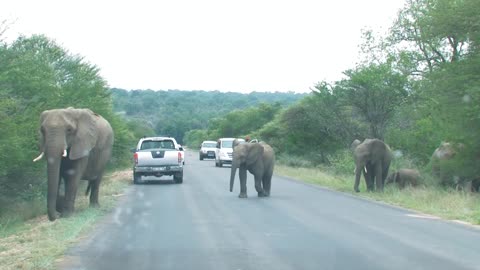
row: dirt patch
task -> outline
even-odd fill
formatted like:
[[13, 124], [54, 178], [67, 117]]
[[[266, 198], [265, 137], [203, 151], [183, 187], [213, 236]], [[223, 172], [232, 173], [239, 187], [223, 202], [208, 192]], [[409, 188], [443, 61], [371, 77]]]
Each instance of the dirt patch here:
[[130, 169], [126, 169], [124, 170], [116, 171], [109, 174], [104, 177], [107, 178], [111, 181], [129, 181], [132, 177], [132, 170]]

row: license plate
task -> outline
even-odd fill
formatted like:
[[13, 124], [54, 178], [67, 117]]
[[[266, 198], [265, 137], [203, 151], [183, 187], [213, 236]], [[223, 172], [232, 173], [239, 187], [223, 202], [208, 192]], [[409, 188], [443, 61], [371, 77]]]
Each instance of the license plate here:
[[164, 171], [165, 169], [165, 167], [154, 167], [153, 170], [156, 171]]

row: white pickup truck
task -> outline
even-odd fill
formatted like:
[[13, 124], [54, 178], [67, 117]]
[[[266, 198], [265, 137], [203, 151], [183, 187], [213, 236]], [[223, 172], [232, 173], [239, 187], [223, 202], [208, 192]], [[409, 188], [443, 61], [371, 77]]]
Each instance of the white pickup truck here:
[[172, 176], [175, 183], [183, 183], [183, 159], [181, 146], [177, 143], [175, 139], [171, 137], [145, 137], [140, 139], [134, 151], [134, 156], [133, 179], [134, 184], [139, 184], [144, 176], [151, 176], [160, 177], [166, 175]]

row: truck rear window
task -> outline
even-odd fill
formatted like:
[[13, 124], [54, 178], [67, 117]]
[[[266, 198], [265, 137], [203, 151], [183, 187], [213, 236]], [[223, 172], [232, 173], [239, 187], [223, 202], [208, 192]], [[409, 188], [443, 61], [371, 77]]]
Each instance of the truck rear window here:
[[144, 140], [141, 145], [140, 150], [151, 149], [163, 148], [164, 149], [175, 149], [174, 144], [172, 141], [168, 140], [161, 140], [157, 141], [149, 140]]

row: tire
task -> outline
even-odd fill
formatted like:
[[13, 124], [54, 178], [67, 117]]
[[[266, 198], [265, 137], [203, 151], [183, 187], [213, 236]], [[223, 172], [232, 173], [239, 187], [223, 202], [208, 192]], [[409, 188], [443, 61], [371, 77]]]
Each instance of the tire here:
[[215, 167], [218, 167], [219, 166], [217, 160], [215, 158]]
[[200, 160], [203, 160], [204, 158], [201, 154], [199, 157]]
[[181, 173], [176, 173], [173, 177], [174, 181], [176, 184], [180, 184], [183, 183], [183, 172], [179, 172]]
[[223, 164], [221, 160], [219, 160], [219, 167], [223, 167]]
[[139, 173], [135, 173], [134, 171], [133, 176], [133, 182], [135, 185], [140, 184], [141, 176], [141, 174]]

